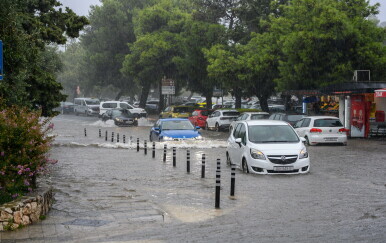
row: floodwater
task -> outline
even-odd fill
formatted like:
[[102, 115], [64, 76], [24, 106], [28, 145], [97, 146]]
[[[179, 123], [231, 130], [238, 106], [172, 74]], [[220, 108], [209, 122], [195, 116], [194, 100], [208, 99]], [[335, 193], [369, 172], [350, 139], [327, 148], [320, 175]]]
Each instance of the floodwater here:
[[[120, 128], [109, 122], [105, 123], [91, 117], [78, 117], [70, 115], [62, 115], [54, 119], [56, 139], [50, 156], [60, 161], [50, 169], [52, 174], [42, 179], [53, 186], [55, 194], [55, 203], [47, 218], [40, 223], [12, 232], [0, 233], [0, 242], [231, 242], [386, 242], [386, 167], [385, 158], [386, 140], [350, 140], [348, 146], [321, 146], [309, 147], [311, 162], [311, 173], [304, 175], [274, 175], [260, 176], [236, 172], [236, 198], [230, 198], [230, 168], [225, 165], [225, 156], [227, 132], [202, 131], [205, 141], [156, 143], [155, 158], [152, 158], [151, 142], [145, 156], [143, 141], [148, 138], [150, 127], [154, 121], [142, 119], [137, 127]], [[215, 209], [215, 179], [216, 161], [221, 158], [221, 196], [220, 209]], [[206, 154], [206, 178], [201, 178], [202, 154]], [[191, 170], [187, 173], [186, 152], [189, 148], [191, 155]], [[173, 166], [171, 147], [177, 147], [176, 166]], [[163, 162], [163, 145], [168, 144], [167, 159]], [[140, 152], [136, 150], [136, 138], [140, 140]], [[120, 136], [120, 143], [116, 142], [117, 132]], [[111, 143], [111, 131], [116, 135]], [[108, 141], [104, 136], [108, 131]], [[123, 134], [127, 138], [123, 144]]]

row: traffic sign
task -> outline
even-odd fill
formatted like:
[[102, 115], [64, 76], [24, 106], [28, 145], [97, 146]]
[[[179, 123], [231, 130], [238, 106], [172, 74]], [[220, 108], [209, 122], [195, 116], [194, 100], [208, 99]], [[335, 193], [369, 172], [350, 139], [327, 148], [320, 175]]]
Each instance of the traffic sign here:
[[0, 39], [0, 80], [3, 80], [3, 43]]
[[169, 95], [167, 94], [171, 95], [174, 95], [175, 93], [175, 87], [173, 86], [162, 86], [162, 95]]

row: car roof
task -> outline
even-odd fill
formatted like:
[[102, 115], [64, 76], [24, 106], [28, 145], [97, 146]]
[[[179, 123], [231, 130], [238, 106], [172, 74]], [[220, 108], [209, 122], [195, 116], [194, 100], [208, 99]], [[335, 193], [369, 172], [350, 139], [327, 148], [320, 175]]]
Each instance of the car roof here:
[[269, 113], [267, 112], [244, 112], [241, 114], [252, 114], [250, 115], [255, 114], [265, 114], [269, 115]]
[[330, 116], [308, 116], [308, 118], [321, 119], [340, 119], [338, 117]]
[[179, 121], [177, 120], [182, 121], [188, 121], [188, 119], [186, 118], [164, 118], [162, 119], [158, 119], [161, 121]]
[[231, 110], [218, 110], [216, 111], [225, 112], [237, 112], [239, 111], [233, 109]]
[[260, 120], [256, 120], [240, 121], [236, 122], [239, 123], [245, 123], [249, 126], [254, 125], [288, 125], [290, 126], [287, 122], [279, 120], [274, 120], [262, 119]]

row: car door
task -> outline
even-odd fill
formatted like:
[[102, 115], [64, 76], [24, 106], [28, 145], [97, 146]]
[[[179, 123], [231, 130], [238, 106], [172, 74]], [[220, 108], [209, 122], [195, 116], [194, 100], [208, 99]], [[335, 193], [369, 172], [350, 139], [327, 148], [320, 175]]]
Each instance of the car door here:
[[230, 134], [228, 140], [228, 153], [232, 163], [238, 165], [237, 162], [237, 158], [236, 156], [237, 150], [239, 147], [239, 146], [235, 141], [238, 136], [238, 133], [240, 129], [241, 125], [241, 123], [237, 123], [236, 122], [235, 127]]
[[[159, 130], [160, 128], [160, 123], [162, 122], [158, 121], [157, 121], [151, 129], [150, 134], [150, 140], [153, 141], [159, 141], [159, 135], [161, 131]], [[158, 130], [156, 129], [154, 128], [158, 128]]]
[[219, 112], [217, 111], [215, 112], [210, 116], [209, 117], [207, 120], [208, 127], [212, 128], [213, 126], [214, 128], [216, 117], [219, 116]]
[[303, 119], [299, 121], [298, 122], [302, 121], [300, 125], [300, 127], [295, 129], [298, 134], [300, 137], [304, 137], [305, 136], [307, 131], [309, 131], [309, 126], [311, 122], [311, 118], [303, 118]]
[[194, 111], [190, 117], [188, 118], [193, 125], [195, 126], [197, 125], [198, 111]]
[[236, 143], [237, 146], [236, 147], [234, 155], [235, 159], [235, 163], [241, 167], [242, 165], [242, 160], [246, 147], [246, 128], [245, 124], [241, 123], [240, 122], [240, 126], [238, 130], [237, 137], [242, 139], [242, 142], [240, 143]]

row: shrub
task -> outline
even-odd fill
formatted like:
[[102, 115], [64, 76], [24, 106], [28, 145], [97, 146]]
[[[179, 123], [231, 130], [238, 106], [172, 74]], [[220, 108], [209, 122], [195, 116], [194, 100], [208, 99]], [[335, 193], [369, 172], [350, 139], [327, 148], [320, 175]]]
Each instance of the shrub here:
[[6, 107], [0, 99], [0, 204], [10, 201], [36, 188], [36, 177], [40, 174], [46, 173], [48, 164], [56, 163], [56, 161], [50, 159], [46, 156], [53, 138], [47, 135], [52, 130], [53, 126], [49, 118], [40, 119], [40, 112], [30, 111], [26, 108], [14, 106]]

